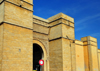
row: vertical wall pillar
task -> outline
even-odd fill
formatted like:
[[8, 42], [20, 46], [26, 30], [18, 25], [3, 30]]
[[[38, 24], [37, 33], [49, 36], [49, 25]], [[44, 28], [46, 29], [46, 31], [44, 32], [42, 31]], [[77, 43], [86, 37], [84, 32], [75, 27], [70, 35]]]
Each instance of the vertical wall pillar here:
[[100, 71], [100, 49], [98, 49], [98, 59], [99, 67], [99, 71]]
[[99, 71], [98, 68], [98, 56], [97, 51], [98, 53], [97, 49], [98, 51], [97, 44], [97, 39], [89, 36], [88, 37], [84, 37], [80, 39], [83, 41], [84, 49], [84, 53], [85, 67], [85, 71]]
[[75, 44], [76, 56], [76, 71], [85, 71], [84, 62], [84, 53], [83, 42], [78, 40], [75, 40]]
[[[1, 69], [0, 71], [32, 71], [32, 54], [33, 42], [32, 44], [33, 40], [33, 4], [32, 0], [1, 0], [4, 1], [0, 3], [0, 69]], [[1, 49], [2, 47], [2, 51]]]
[[75, 41], [74, 34], [74, 19], [62, 13], [56, 15], [52, 17], [51, 17], [48, 19], [50, 23], [50, 28], [49, 39], [50, 43], [49, 41], [49, 46], [50, 62], [50, 71], [76, 71], [76, 66], [75, 62], [76, 62], [75, 58], [76, 60], [75, 55], [75, 46], [74, 39]]

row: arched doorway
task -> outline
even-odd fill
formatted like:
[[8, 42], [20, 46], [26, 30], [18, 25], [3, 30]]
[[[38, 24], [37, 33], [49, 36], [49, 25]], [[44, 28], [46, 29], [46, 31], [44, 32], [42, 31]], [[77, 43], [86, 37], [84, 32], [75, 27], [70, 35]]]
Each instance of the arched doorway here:
[[[44, 60], [44, 65], [42, 66], [42, 71], [49, 71], [49, 68], [48, 67], [49, 67], [49, 64], [47, 59], [47, 52], [45, 47], [42, 42], [38, 40], [35, 40], [35, 39], [33, 40], [33, 54], [34, 54], [34, 48], [35, 47], [34, 44], [36, 44], [40, 46], [43, 52], [42, 58]], [[34, 66], [34, 63], [33, 63], [33, 66]], [[34, 59], [34, 58], [33, 59]], [[34, 61], [34, 60], [33, 60]]]
[[39, 60], [43, 59], [44, 58], [44, 54], [42, 49], [41, 46], [35, 43], [33, 45], [33, 70], [42, 71], [43, 71], [43, 66], [40, 66], [39, 64]]

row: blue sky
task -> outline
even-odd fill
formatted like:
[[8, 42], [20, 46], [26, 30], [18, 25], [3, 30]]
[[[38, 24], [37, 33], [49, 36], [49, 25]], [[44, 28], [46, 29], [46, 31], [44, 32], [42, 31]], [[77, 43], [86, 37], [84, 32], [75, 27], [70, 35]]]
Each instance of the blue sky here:
[[91, 36], [97, 38], [98, 43], [98, 47], [100, 50], [100, 0], [33, 0], [34, 7], [33, 8], [34, 12], [33, 14], [35, 15], [43, 18], [46, 19], [61, 12], [74, 18], [75, 24], [75, 39], [81, 40], [80, 39], [82, 38], [80, 37]]

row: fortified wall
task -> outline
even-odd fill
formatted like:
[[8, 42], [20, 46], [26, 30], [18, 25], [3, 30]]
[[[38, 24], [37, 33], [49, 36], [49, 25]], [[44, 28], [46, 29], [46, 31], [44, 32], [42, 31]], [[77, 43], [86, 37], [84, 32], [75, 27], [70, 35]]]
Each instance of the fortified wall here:
[[[36, 69], [38, 69], [38, 71], [100, 71], [100, 51], [97, 46], [97, 39], [93, 37], [89, 36], [85, 37], [82, 37], [81, 40], [76, 40], [75, 37], [75, 33], [74, 20], [73, 18], [62, 13], [60, 13], [47, 19], [44, 19], [37, 16], [33, 15], [33, 0], [0, 0], [0, 71], [32, 71]], [[41, 59], [45, 60], [44, 61], [44, 65], [42, 66], [39, 65], [38, 62]]]

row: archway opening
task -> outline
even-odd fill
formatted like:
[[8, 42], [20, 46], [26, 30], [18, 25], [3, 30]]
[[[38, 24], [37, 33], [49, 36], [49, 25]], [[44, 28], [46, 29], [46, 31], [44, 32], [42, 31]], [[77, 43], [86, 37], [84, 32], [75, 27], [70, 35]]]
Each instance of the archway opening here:
[[37, 44], [33, 44], [33, 70], [42, 71], [42, 66], [39, 65], [39, 61], [41, 58], [42, 60], [44, 56], [43, 51], [41, 47], [42, 46], [40, 46]]

